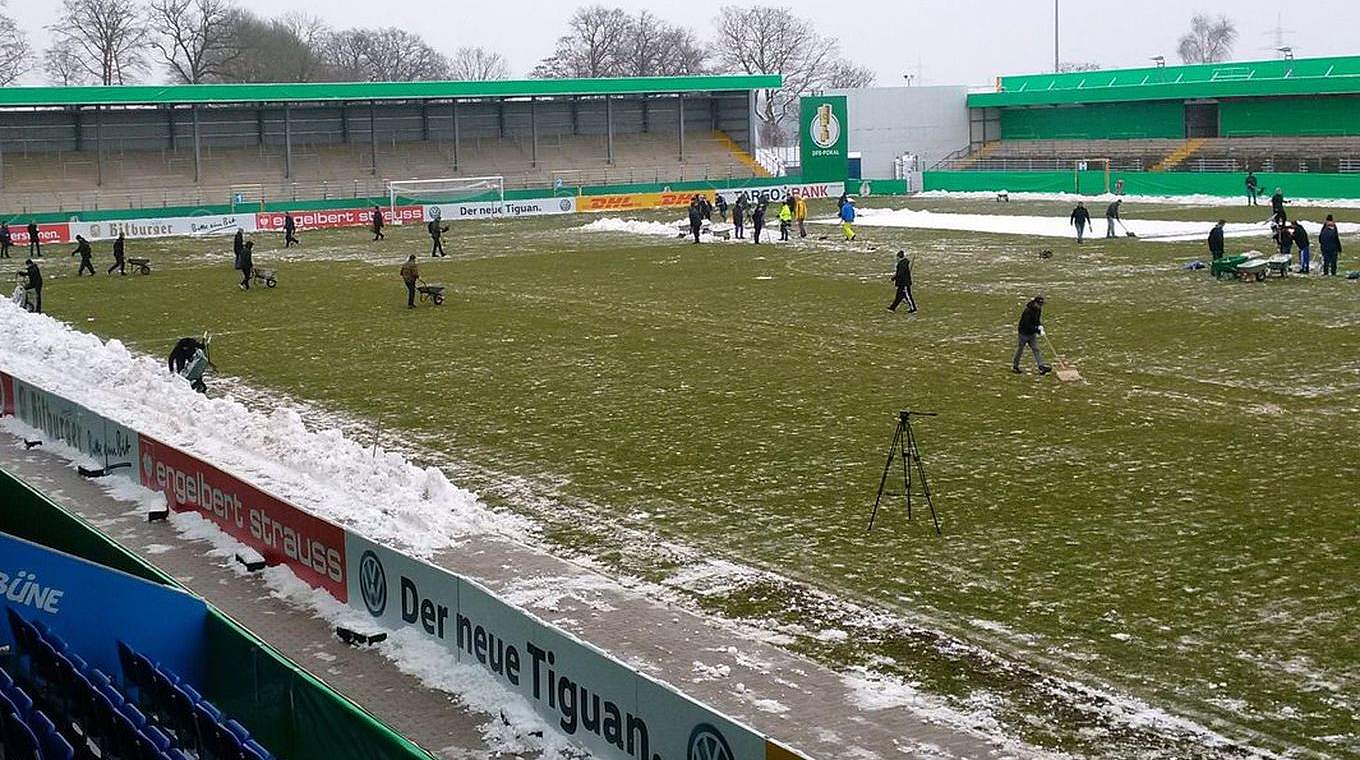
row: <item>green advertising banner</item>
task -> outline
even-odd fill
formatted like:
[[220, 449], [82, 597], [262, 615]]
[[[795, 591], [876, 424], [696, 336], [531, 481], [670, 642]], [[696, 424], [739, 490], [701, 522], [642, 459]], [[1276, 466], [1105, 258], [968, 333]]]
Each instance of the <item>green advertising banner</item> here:
[[846, 180], [848, 176], [848, 133], [847, 100], [845, 96], [805, 96], [800, 100], [801, 162], [802, 177], [805, 181], [820, 182], [837, 182]]

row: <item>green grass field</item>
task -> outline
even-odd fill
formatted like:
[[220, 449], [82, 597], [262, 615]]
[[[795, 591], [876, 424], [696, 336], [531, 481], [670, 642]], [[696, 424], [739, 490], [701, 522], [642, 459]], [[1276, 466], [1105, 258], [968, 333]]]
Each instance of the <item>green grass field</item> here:
[[[788, 246], [688, 245], [674, 240], [577, 231], [589, 218], [456, 223], [446, 259], [431, 262], [423, 229], [399, 228], [377, 245], [361, 230], [305, 234], [303, 249], [276, 250], [282, 241], [260, 234], [256, 264], [280, 269], [279, 288], [238, 291], [227, 239], [132, 242], [129, 254], [154, 258], [153, 276], [75, 280], [76, 259], [48, 258], [47, 310], [77, 326], [162, 356], [176, 337], [212, 330], [214, 362], [248, 384], [378, 426], [499, 506], [534, 516], [550, 543], [624, 574], [672, 584], [715, 612], [784, 632], [786, 645], [837, 667], [859, 666], [900, 676], [1034, 744], [1089, 756], [1203, 757], [1245, 754], [1188, 732], [1116, 717], [1111, 704], [1084, 686], [1132, 696], [1247, 745], [1306, 757], [1360, 754], [1360, 480], [1360, 282], [1312, 277], [1237, 284], [1178, 269], [1202, 247], [1123, 240], [1078, 247], [1068, 241], [948, 232], [866, 229], [853, 249], [828, 239]], [[864, 530], [898, 408], [939, 412], [916, 427], [945, 530], [942, 539], [894, 503], [871, 534]], [[1078, 386], [1008, 369], [1022, 303], [1043, 290], [1049, 334], [1090, 382]], [[408, 311], [396, 268], [408, 253], [418, 253], [425, 278], [449, 285], [449, 302]], [[914, 256], [919, 315], [888, 314], [892, 253], [901, 246]], [[911, 207], [991, 213], [1067, 213], [1066, 205], [928, 200]], [[1131, 218], [1258, 220], [1259, 209], [1125, 208]], [[722, 572], [720, 559], [769, 572]], [[633, 214], [667, 222], [679, 213]]]

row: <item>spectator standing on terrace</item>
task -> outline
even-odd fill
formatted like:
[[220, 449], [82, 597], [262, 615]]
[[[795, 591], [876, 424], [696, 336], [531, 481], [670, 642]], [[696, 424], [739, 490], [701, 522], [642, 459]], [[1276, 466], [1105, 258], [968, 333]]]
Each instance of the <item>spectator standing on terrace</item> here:
[[1084, 241], [1084, 235], [1086, 227], [1091, 223], [1089, 212], [1085, 207], [1083, 202], [1078, 202], [1077, 206], [1070, 215], [1070, 222], [1076, 229], [1077, 242], [1080, 244]]
[[373, 242], [384, 240], [385, 236], [383, 232], [384, 221], [382, 211], [380, 207], [375, 205], [372, 212], [371, 219], [372, 230], [374, 234]]
[[752, 214], [752, 220], [754, 243], [759, 245], [760, 241], [760, 236], [765, 224], [766, 208], [767, 208], [766, 201], [763, 197], [758, 202], [755, 209]]
[[715, 200], [715, 207], [722, 222], [726, 223], [729, 205], [727, 201], [721, 193], [717, 193]]
[[27, 226], [27, 232], [29, 236], [29, 253], [30, 257], [42, 257], [41, 249], [40, 232], [37, 223], [31, 221]]
[[87, 270], [92, 277], [96, 274], [92, 262], [92, 249], [88, 242], [82, 236], [76, 235], [77, 247], [72, 251], [72, 256], [79, 255], [81, 260], [78, 271], [78, 277], [83, 275]]
[[1302, 223], [1296, 220], [1292, 225], [1292, 233], [1294, 244], [1299, 248], [1300, 262], [1299, 273], [1305, 275], [1310, 272], [1311, 256], [1310, 239]]
[[1116, 238], [1116, 223], [1120, 218], [1119, 214], [1122, 203], [1122, 200], [1116, 200], [1108, 205], [1106, 210], [1107, 230], [1106, 238]]
[[1337, 267], [1339, 255], [1342, 249], [1339, 233], [1332, 214], [1328, 214], [1318, 237], [1321, 254], [1323, 259], [1322, 274], [1326, 276], [1337, 276]]
[[794, 217], [797, 223], [800, 238], [806, 238], [807, 234], [805, 224], [807, 216], [807, 207], [806, 200], [800, 195], [796, 194], [792, 196], [794, 201]]
[[36, 263], [31, 258], [26, 260], [24, 273], [26, 278], [25, 289], [34, 291], [34, 313], [42, 313], [42, 296], [43, 280], [41, 272]]
[[912, 284], [911, 263], [905, 256], [905, 251], [898, 251], [897, 260], [893, 279], [896, 290], [895, 298], [888, 310], [894, 312], [901, 303], [905, 301], [908, 306], [908, 314], [914, 313], [918, 310], [911, 291]]
[[1253, 172], [1249, 170], [1245, 180], [1245, 183], [1249, 206], [1254, 206], [1258, 205], [1259, 185], [1257, 178]]
[[700, 196], [694, 195], [688, 207], [688, 221], [694, 244], [699, 244], [703, 220], [703, 210]]
[[7, 222], [0, 222], [0, 258], [11, 258], [9, 251], [12, 245], [12, 235]]
[[126, 275], [125, 268], [125, 235], [121, 230], [118, 236], [113, 243], [113, 250], [114, 262], [109, 268], [106, 273], [111, 275], [116, 269], [122, 275]]
[[1277, 223], [1282, 224], [1287, 221], [1287, 215], [1285, 211], [1284, 206], [1287, 202], [1284, 197], [1281, 188], [1277, 187], [1271, 199], [1271, 203], [1273, 216]]
[[300, 245], [300, 242], [296, 236], [296, 221], [290, 212], [285, 212], [284, 222], [285, 240], [285, 249], [295, 245]]
[[745, 219], [747, 211], [748, 202], [746, 194], [742, 193], [736, 200], [732, 208], [732, 217], [735, 238], [740, 239], [745, 239]]
[[1207, 242], [1212, 259], [1217, 260], [1223, 257], [1225, 253], [1224, 228], [1227, 220], [1220, 219], [1209, 234]]
[[400, 275], [403, 280], [408, 292], [408, 309], [415, 309], [416, 286], [420, 276], [418, 266], [416, 262], [416, 256], [412, 253], [400, 271]]
[[1022, 313], [1018, 327], [1018, 343], [1013, 356], [1012, 371], [1018, 374], [1024, 372], [1020, 369], [1019, 362], [1027, 345], [1032, 352], [1037, 366], [1041, 375], [1046, 374], [1051, 371], [1051, 367], [1043, 362], [1038, 343], [1038, 337], [1044, 334], [1044, 329], [1041, 323], [1042, 315], [1042, 308], [1045, 302], [1043, 295], [1038, 295], [1027, 303]]
[[786, 241], [790, 239], [790, 229], [793, 217], [792, 205], [793, 203], [792, 198], [788, 198], [780, 207], [778, 214], [780, 225], [780, 241]]

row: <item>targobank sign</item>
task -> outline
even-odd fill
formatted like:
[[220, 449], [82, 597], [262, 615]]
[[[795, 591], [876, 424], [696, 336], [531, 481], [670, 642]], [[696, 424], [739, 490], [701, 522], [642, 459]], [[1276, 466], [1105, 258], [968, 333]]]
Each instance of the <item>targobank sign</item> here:
[[544, 719], [598, 757], [641, 760], [761, 760], [766, 757], [765, 740], [754, 732], [720, 716], [667, 687], [642, 676], [606, 654], [504, 602], [473, 581], [399, 554], [346, 530], [346, 554], [359, 564], [349, 577], [349, 605], [366, 612], [385, 629], [412, 629], [447, 649], [458, 661], [480, 665], [504, 686], [522, 696]]

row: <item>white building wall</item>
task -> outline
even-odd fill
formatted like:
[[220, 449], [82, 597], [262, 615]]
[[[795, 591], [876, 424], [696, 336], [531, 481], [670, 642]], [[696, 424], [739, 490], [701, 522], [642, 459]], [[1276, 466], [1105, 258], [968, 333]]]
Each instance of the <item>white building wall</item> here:
[[826, 91], [830, 94], [847, 96], [848, 118], [850, 123], [848, 151], [862, 153], [862, 176], [867, 179], [893, 178], [893, 158], [906, 153], [919, 155], [922, 169], [926, 169], [950, 153], [969, 145], [969, 131], [966, 86], [914, 86], [910, 87], [885, 87]]

